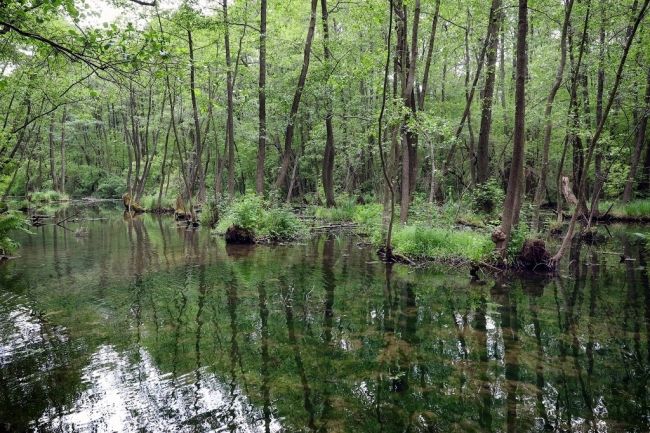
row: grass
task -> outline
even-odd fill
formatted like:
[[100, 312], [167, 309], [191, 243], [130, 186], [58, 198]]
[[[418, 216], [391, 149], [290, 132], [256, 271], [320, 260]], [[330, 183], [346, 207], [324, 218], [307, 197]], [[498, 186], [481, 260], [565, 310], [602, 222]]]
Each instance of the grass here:
[[142, 198], [141, 203], [144, 208], [148, 210], [165, 209], [174, 209], [175, 203], [175, 199], [171, 197], [164, 195], [161, 198], [161, 202], [159, 207], [158, 204], [158, 193], [146, 195]]
[[461, 230], [450, 228], [428, 227], [408, 225], [402, 227], [398, 227], [393, 235], [393, 248], [396, 253], [412, 258], [429, 259], [441, 259], [446, 260], [461, 259], [473, 261], [479, 261], [487, 259], [492, 253], [494, 249], [494, 245], [489, 235], [467, 230]]
[[640, 200], [635, 200], [628, 203], [615, 203], [603, 201], [599, 203], [599, 210], [601, 214], [605, 214], [609, 209], [609, 215], [618, 218], [650, 218], [650, 199], [638, 199]]
[[[485, 228], [484, 216], [465, 209], [459, 201], [440, 207], [419, 200], [411, 206], [409, 225], [400, 226], [396, 216], [392, 242], [395, 253], [414, 259], [455, 260], [481, 261], [489, 258], [495, 248], [489, 234], [483, 231], [463, 229], [458, 228], [457, 224]], [[357, 230], [369, 236], [372, 243], [377, 246], [381, 246], [385, 238], [385, 230], [382, 224], [383, 205], [376, 203], [360, 205], [353, 202], [338, 199], [339, 206], [335, 208], [313, 207], [313, 214], [319, 219], [330, 222], [354, 222], [358, 224]]]
[[58, 192], [53, 190], [49, 190], [45, 191], [39, 191], [32, 193], [30, 197], [29, 196], [30, 201], [37, 203], [47, 203], [63, 201], [69, 201], [69, 198], [67, 194]]
[[229, 227], [235, 225], [251, 231], [258, 240], [281, 241], [294, 240], [304, 236], [306, 232], [306, 227], [298, 217], [287, 207], [274, 205], [254, 194], [250, 194], [233, 201], [224, 211], [213, 232], [220, 235], [225, 233]]

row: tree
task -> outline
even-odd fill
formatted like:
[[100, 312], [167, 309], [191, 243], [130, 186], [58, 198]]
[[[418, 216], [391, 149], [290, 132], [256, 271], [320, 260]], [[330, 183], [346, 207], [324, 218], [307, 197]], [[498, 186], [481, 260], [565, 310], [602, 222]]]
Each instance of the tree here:
[[496, 241], [496, 247], [502, 257], [505, 257], [507, 246], [511, 236], [512, 229], [518, 222], [521, 205], [524, 156], [525, 148], [525, 92], [527, 72], [527, 45], [528, 23], [528, 0], [518, 0], [518, 17], [516, 59], [515, 109], [515, 120], [512, 159], [505, 200], [504, 200], [502, 220], [498, 236], [492, 236]]

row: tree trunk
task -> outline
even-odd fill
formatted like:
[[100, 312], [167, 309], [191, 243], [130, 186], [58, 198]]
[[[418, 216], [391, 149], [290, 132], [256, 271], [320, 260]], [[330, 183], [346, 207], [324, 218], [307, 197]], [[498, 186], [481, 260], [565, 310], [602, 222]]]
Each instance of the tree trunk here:
[[[326, 125], [326, 141], [322, 166], [322, 177], [327, 207], [331, 207], [335, 206], [333, 178], [334, 159], [335, 155], [334, 138], [332, 119], [333, 118], [331, 89], [329, 85], [327, 86], [326, 115], [325, 123]], [[325, 64], [328, 69], [328, 74], [330, 74], [331, 62], [331, 53], [329, 45], [329, 28], [328, 17], [327, 0], [321, 0], [321, 7], [323, 31], [324, 53]]]
[[623, 195], [623, 202], [627, 203], [633, 198], [634, 184], [641, 155], [645, 142], [647, 125], [648, 123], [648, 114], [650, 111], [650, 67], [648, 70], [645, 95], [642, 107], [638, 110], [640, 117], [638, 121], [635, 145], [634, 151], [631, 157], [630, 167]]
[[544, 114], [545, 122], [542, 157], [542, 162], [539, 168], [539, 178], [535, 193], [533, 205], [534, 205], [533, 230], [536, 231], [539, 229], [539, 210], [545, 195], [549, 162], [549, 154], [553, 123], [551, 115], [555, 97], [561, 85], [564, 73], [567, 52], [566, 45], [566, 38], [574, 1], [569, 0], [565, 7], [565, 12], [560, 41], [560, 46], [561, 56], [555, 78], [548, 95]]
[[436, 0], [433, 20], [432, 21], [432, 26], [428, 44], [427, 54], [422, 82], [422, 88], [419, 94], [418, 105], [418, 110], [423, 112], [425, 99], [428, 87], [429, 74], [436, 34], [437, 25], [439, 17], [440, 4], [441, 0]]
[[227, 187], [228, 195], [231, 200], [235, 196], [235, 154], [234, 133], [233, 90], [233, 77], [231, 61], [230, 45], [229, 30], [227, 5], [228, 1], [223, 1], [224, 29], [224, 37], [226, 64], [227, 94], [227, 115], [226, 140], [228, 152], [227, 161], [228, 168]]
[[[622, 57], [619, 63], [613, 86], [609, 96], [607, 104], [604, 109], [599, 123], [590, 141], [587, 155], [585, 163], [585, 174], [580, 180], [579, 194], [578, 201], [580, 202], [586, 198], [580, 196], [586, 195], [586, 172], [590, 164], [599, 139], [612, 106], [616, 97], [622, 76], [626, 60], [635, 35], [637, 30], [649, 4], [650, 0], [645, 0], [643, 5], [640, 10], [632, 27], [628, 34]], [[552, 259], [552, 263], [556, 265], [561, 259], [569, 245], [574, 233], [576, 221], [581, 212], [578, 205], [573, 213], [567, 232], [558, 251]]]
[[303, 57], [303, 62], [296, 89], [294, 94], [287, 125], [285, 131], [285, 144], [279, 173], [275, 183], [275, 188], [279, 189], [285, 184], [288, 170], [291, 161], [292, 149], [292, 144], [294, 132], [294, 125], [305, 84], [310, 61], [311, 47], [315, 30], [318, 0], [311, 0], [311, 12], [308, 30], [305, 43]]
[[61, 158], [61, 167], [60, 188], [60, 192], [65, 193], [66, 169], [66, 156], [65, 133], [65, 125], [67, 114], [67, 106], [64, 106], [64, 110], [62, 115], [61, 124], [61, 140], [60, 144]]
[[[402, 58], [407, 60], [402, 62], [402, 77], [405, 73], [405, 83], [403, 86], [402, 98], [404, 105], [410, 109], [410, 116], [416, 116], [416, 110], [414, 90], [416, 70], [418, 45], [418, 35], [420, 12], [420, 0], [415, 0], [410, 53], [406, 52], [407, 42], [406, 8], [403, 9], [402, 20], [402, 30], [398, 42], [403, 51]], [[407, 124], [408, 117], [404, 117], [402, 127], [402, 177], [401, 188], [400, 221], [403, 224], [407, 223], [411, 197], [411, 190], [414, 189], [415, 181], [416, 154], [414, 144], [418, 138], [414, 131], [409, 131]], [[404, 71], [405, 64], [408, 64], [408, 70]]]
[[518, 220], [521, 203], [520, 199], [523, 167], [525, 148], [525, 87], [527, 72], [527, 61], [526, 44], [528, 29], [528, 0], [518, 0], [518, 22], [516, 56], [515, 108], [515, 123], [513, 145], [513, 152], [507, 190], [503, 208], [503, 215], [501, 229], [503, 236], [499, 238], [496, 247], [504, 259], [514, 222]]
[[260, 31], [259, 54], [260, 58], [259, 73], [259, 86], [258, 90], [259, 110], [258, 150], [256, 172], [256, 191], [258, 195], [264, 196], [264, 172], [267, 136], [266, 125], [266, 44], [267, 10], [267, 0], [261, 0], [260, 11]]
[[52, 181], [52, 189], [58, 191], [59, 189], [57, 177], [56, 173], [55, 156], [54, 133], [54, 123], [55, 125], [54, 116], [54, 111], [50, 116], [49, 139], [49, 159], [50, 177]]
[[493, 15], [487, 31], [488, 46], [486, 56], [486, 72], [484, 88], [482, 94], [482, 103], [481, 120], [477, 150], [477, 183], [481, 184], [487, 181], [489, 177], [489, 142], [492, 119], [492, 107], [496, 77], [496, 65], [499, 37], [498, 33], [502, 17], [501, 6], [501, 0], [492, 0], [492, 10], [496, 11]]
[[202, 169], [202, 151], [201, 130], [199, 121], [197, 100], [196, 99], [195, 69], [193, 42], [192, 33], [188, 28], [187, 32], [189, 53], [190, 65], [190, 92], [192, 107], [192, 113], [194, 125], [194, 145], [193, 158], [189, 168], [190, 172], [190, 187], [193, 194], [197, 192], [197, 180], [200, 176], [200, 172]]

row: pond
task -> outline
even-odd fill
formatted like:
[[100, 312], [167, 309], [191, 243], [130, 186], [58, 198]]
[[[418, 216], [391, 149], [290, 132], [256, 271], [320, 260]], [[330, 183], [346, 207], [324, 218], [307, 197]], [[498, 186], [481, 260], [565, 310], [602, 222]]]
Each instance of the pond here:
[[[545, 431], [650, 432], [650, 285], [646, 241], [650, 228], [610, 226], [610, 241], [599, 245], [575, 244], [559, 276], [499, 279], [491, 276], [472, 282], [466, 269], [433, 268], [421, 269], [380, 264], [373, 250], [354, 234], [324, 236], [289, 246], [228, 247], [205, 229], [190, 231], [177, 227], [170, 218], [143, 215], [131, 220], [116, 209], [73, 206], [61, 212], [60, 219], [80, 212], [87, 220], [69, 219], [64, 228], [48, 224], [20, 237], [20, 258], [0, 267], [0, 431], [149, 432], [541, 432]], [[76, 237], [74, 231], [81, 226], [88, 228], [87, 236]]]

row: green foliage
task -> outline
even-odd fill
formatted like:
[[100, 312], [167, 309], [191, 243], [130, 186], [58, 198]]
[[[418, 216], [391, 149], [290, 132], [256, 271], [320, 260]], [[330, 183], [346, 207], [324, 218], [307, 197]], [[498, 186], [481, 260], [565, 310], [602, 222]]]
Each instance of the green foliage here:
[[337, 206], [329, 208], [325, 207], [315, 207], [314, 214], [318, 219], [330, 222], [348, 222], [353, 221], [356, 206], [356, 202], [352, 197], [342, 196], [337, 199]]
[[395, 252], [413, 258], [440, 259], [459, 259], [477, 261], [486, 259], [493, 251], [494, 245], [488, 235], [475, 232], [444, 228], [426, 227], [412, 225], [397, 228], [393, 236], [393, 247]]
[[144, 196], [141, 201], [141, 205], [148, 210], [154, 210], [161, 209], [165, 210], [174, 209], [175, 199], [171, 197], [164, 195], [161, 197], [160, 206], [158, 204], [158, 193], [155, 193]]
[[31, 194], [30, 199], [32, 202], [39, 203], [48, 203], [64, 201], [68, 201], [69, 197], [65, 194], [57, 191], [51, 190], [46, 191], [38, 191]]
[[511, 233], [511, 237], [506, 250], [506, 256], [509, 261], [513, 261], [520, 253], [525, 242], [530, 236], [530, 230], [527, 224], [521, 221], [517, 226], [512, 229]]
[[493, 178], [482, 184], [475, 186], [469, 197], [471, 207], [475, 212], [484, 213], [490, 215], [494, 214], [497, 209], [503, 204], [506, 195], [497, 180]]
[[607, 211], [612, 216], [618, 218], [650, 218], [650, 199], [640, 199], [631, 201], [628, 203], [613, 203], [609, 201], [603, 201], [599, 202], [599, 212], [604, 215]]
[[102, 198], [119, 198], [126, 190], [126, 182], [123, 176], [110, 175], [106, 177], [99, 183], [95, 192], [95, 196]]
[[619, 160], [612, 163], [607, 176], [607, 181], [604, 186], [604, 191], [605, 197], [610, 198], [618, 197], [623, 193], [629, 172], [629, 168], [627, 164]]
[[20, 245], [12, 239], [9, 236], [12, 231], [21, 230], [29, 233], [27, 222], [21, 214], [17, 212], [8, 212], [0, 214], [0, 254], [7, 254], [15, 250]]
[[237, 199], [226, 209], [223, 216], [216, 225], [214, 232], [221, 235], [231, 226], [236, 225], [245, 229], [251, 230], [258, 239], [266, 239], [274, 241], [279, 241], [295, 239], [305, 234], [305, 226], [289, 208], [279, 205], [272, 205], [257, 195], [253, 194], [248, 194]]

